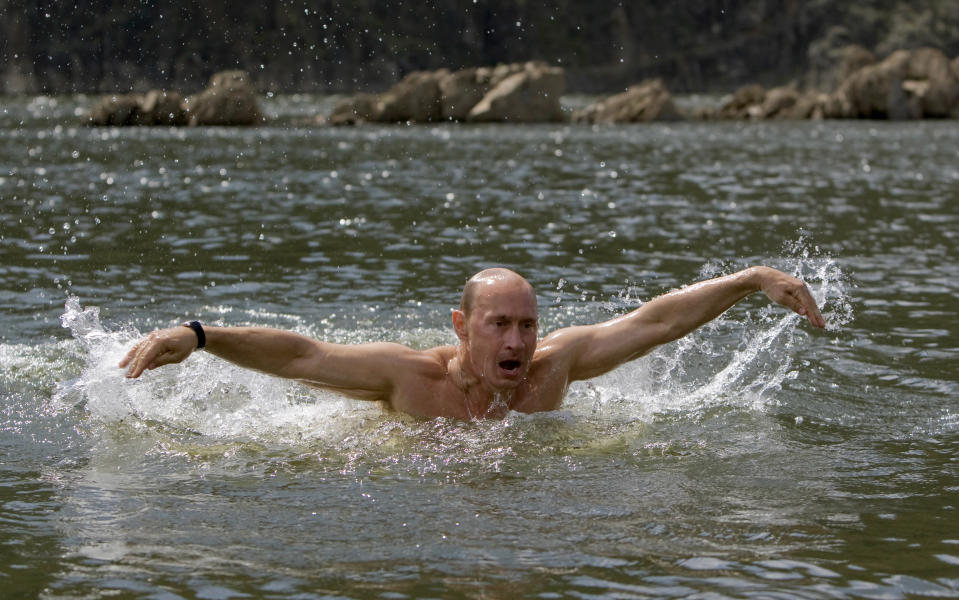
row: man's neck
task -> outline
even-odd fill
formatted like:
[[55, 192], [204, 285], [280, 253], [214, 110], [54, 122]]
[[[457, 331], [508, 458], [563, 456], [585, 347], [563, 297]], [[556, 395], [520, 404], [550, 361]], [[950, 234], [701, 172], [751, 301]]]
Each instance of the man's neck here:
[[461, 400], [464, 404], [468, 415], [472, 418], [503, 417], [509, 411], [512, 406], [516, 393], [516, 389], [506, 390], [489, 389], [482, 376], [475, 373], [469, 360], [463, 351], [459, 349], [456, 354], [449, 362], [447, 367], [448, 375], [455, 387], [462, 392]]

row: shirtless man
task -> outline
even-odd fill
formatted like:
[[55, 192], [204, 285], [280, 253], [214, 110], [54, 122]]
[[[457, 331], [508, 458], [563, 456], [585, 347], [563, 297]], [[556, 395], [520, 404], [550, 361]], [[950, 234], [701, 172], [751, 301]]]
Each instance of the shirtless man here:
[[771, 299], [806, 317], [812, 326], [822, 328], [826, 323], [804, 282], [772, 268], [759, 266], [685, 287], [656, 298], [629, 313], [599, 324], [562, 328], [538, 341], [538, 312], [535, 292], [527, 280], [506, 268], [487, 269], [473, 276], [464, 287], [460, 308], [452, 312], [452, 323], [460, 344], [419, 351], [399, 344], [382, 342], [352, 345], [323, 342], [290, 332], [267, 328], [181, 326], [155, 331], [135, 345], [119, 364], [129, 378], [137, 378], [146, 370], [187, 359], [204, 336], [206, 350], [237, 365], [333, 391], [358, 399], [384, 401], [397, 410], [423, 417], [443, 416], [464, 419], [503, 416], [510, 410], [528, 413], [558, 409], [571, 382], [596, 377], [643, 355], [659, 345], [678, 339], [714, 318], [751, 293], [762, 291]]

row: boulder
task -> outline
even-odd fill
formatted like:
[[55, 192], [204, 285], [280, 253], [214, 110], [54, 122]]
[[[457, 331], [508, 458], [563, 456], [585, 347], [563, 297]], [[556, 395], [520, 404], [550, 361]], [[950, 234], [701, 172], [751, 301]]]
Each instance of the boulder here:
[[695, 106], [685, 111], [690, 118], [696, 120], [715, 120], [719, 118], [719, 108], [711, 106]]
[[[520, 71], [508, 75], [511, 66], [502, 65], [495, 68], [490, 78], [491, 89], [468, 113], [467, 120], [474, 122], [555, 122], [564, 120], [560, 99], [565, 87], [565, 77], [562, 68], [548, 66], [543, 63], [525, 63]], [[496, 81], [505, 74], [503, 80]]]
[[926, 47], [910, 51], [900, 51], [908, 53], [903, 84], [906, 91], [918, 97], [923, 117], [939, 118], [948, 117], [959, 99], [959, 73], [955, 73], [950, 62], [941, 50]]
[[[559, 102], [564, 86], [563, 69], [550, 67], [542, 61], [463, 69], [452, 73], [446, 69], [410, 73], [382, 95], [359, 94], [341, 101], [323, 122], [333, 125], [344, 125], [362, 122], [433, 122], [442, 120], [522, 121], [563, 120]], [[473, 111], [486, 100], [485, 108], [472, 117]]]
[[182, 105], [184, 100], [181, 95], [174, 91], [152, 90], [140, 98], [138, 115], [136, 124], [140, 125], [161, 126], [178, 126], [187, 124], [186, 114]]
[[878, 61], [875, 55], [870, 51], [862, 46], [853, 44], [845, 47], [841, 51], [841, 59], [837, 71], [837, 84], [839, 84], [861, 68], [871, 65], [876, 64]]
[[354, 125], [358, 123], [378, 120], [378, 105], [379, 99], [377, 95], [365, 93], [360, 93], [344, 99], [337, 104], [325, 122], [331, 125]]
[[781, 119], [790, 118], [790, 112], [799, 100], [800, 94], [797, 88], [792, 85], [775, 88], [768, 90], [765, 94], [758, 111], [753, 111], [755, 113], [755, 118], [766, 119]]
[[490, 88], [497, 86], [506, 79], [511, 76], [526, 70], [536, 70], [547, 67], [547, 64], [541, 61], [531, 61], [527, 63], [519, 63], [499, 64], [494, 67], [487, 67], [478, 69], [478, 77], [487, 80]]
[[836, 119], [853, 118], [853, 114], [851, 103], [845, 93], [838, 90], [828, 96], [824, 105], [824, 117], [828, 119]]
[[[825, 37], [811, 44], [808, 51], [810, 70], [806, 77], [807, 86], [813, 89], [819, 89], [831, 92], [836, 90], [841, 83], [853, 73], [861, 68], [878, 62], [876, 56], [870, 51], [859, 45], [849, 43], [850, 36], [845, 28], [838, 26], [830, 29]], [[837, 36], [836, 31], [842, 32]]]
[[799, 94], [794, 103], [777, 115], [778, 118], [795, 120], [814, 119], [818, 120], [824, 118], [824, 108], [828, 99], [828, 95], [814, 90], [809, 90]]
[[[959, 78], [959, 57], [955, 57], [951, 62], [951, 68], [954, 76]], [[952, 108], [950, 112], [950, 118], [955, 119], [959, 119], [959, 102], [957, 102]]]
[[450, 73], [441, 78], [439, 82], [441, 117], [445, 120], [461, 121], [466, 119], [471, 109], [480, 102], [489, 90], [492, 73], [492, 69], [469, 68]]
[[379, 98], [375, 112], [377, 121], [388, 122], [426, 122], [442, 120], [442, 110], [440, 100], [439, 81], [450, 74], [445, 68], [437, 71], [423, 71], [410, 73]]
[[644, 81], [628, 88], [626, 92], [609, 97], [573, 114], [572, 120], [576, 122], [599, 123], [646, 122], [657, 121], [675, 121], [683, 118], [673, 101], [672, 97], [661, 79], [653, 79]]
[[108, 96], [102, 99], [92, 108], [88, 117], [88, 124], [94, 126], [127, 126], [137, 124], [141, 96], [133, 94]]
[[732, 98], [719, 109], [718, 117], [724, 119], [745, 119], [757, 117], [760, 113], [762, 104], [765, 100], [766, 92], [764, 88], [758, 84], [751, 84], [740, 88], [733, 94]]
[[156, 126], [203, 125], [248, 125], [263, 121], [257, 104], [256, 97], [247, 75], [240, 71], [228, 71], [213, 75], [209, 87], [198, 95], [185, 99], [176, 91], [152, 90], [143, 95], [133, 94], [110, 96], [99, 101], [90, 112], [88, 123], [97, 126], [130, 126], [135, 125]]
[[847, 77], [830, 97], [826, 107], [826, 116], [836, 118], [916, 119], [926, 117], [939, 118], [951, 116], [959, 99], [959, 77], [954, 71], [949, 61], [941, 51], [931, 48], [921, 48], [914, 50], [902, 50], [894, 52], [880, 63], [863, 67]]
[[258, 105], [255, 91], [250, 81], [248, 74], [242, 71], [225, 71], [213, 75], [207, 88], [198, 94], [183, 101], [189, 125], [193, 126], [212, 125], [253, 125], [263, 121], [263, 117]]

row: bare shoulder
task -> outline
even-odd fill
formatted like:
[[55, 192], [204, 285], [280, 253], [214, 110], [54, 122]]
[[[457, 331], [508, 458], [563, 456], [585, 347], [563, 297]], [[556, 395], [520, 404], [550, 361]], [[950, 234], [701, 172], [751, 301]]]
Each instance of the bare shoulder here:
[[455, 348], [451, 346], [443, 346], [422, 350], [418, 350], [407, 347], [401, 358], [406, 368], [410, 369], [410, 373], [418, 377], [427, 377], [431, 379], [441, 379], [446, 377], [448, 361], [455, 355]]
[[350, 397], [366, 400], [388, 400], [400, 389], [405, 389], [443, 376], [445, 367], [436, 349], [426, 350], [417, 350], [401, 344], [386, 342], [376, 342], [352, 345], [314, 341], [312, 351], [305, 360], [305, 364], [292, 370], [297, 374], [291, 377], [313, 387], [331, 390]]
[[417, 377], [442, 377], [445, 373], [447, 353], [451, 356], [454, 351], [451, 347], [437, 347], [424, 350], [419, 350], [401, 344], [390, 342], [375, 342], [371, 343], [353, 346], [355, 350], [377, 359], [371, 364], [390, 373], [393, 379], [403, 379], [410, 376]]
[[589, 326], [575, 326], [556, 330], [547, 335], [537, 344], [537, 348], [534, 354], [531, 367], [531, 378], [537, 387], [541, 386], [545, 381], [562, 382], [568, 382], [572, 371], [579, 356], [588, 342]]
[[595, 326], [573, 326], [559, 329], [547, 334], [539, 343], [533, 360], [553, 363], [563, 363], [574, 359], [578, 353], [582, 351], [583, 347], [587, 342], [591, 331]]
[[535, 360], [540, 360], [551, 373], [562, 373], [571, 381], [587, 379], [600, 375], [611, 370], [626, 361], [639, 355], [631, 349], [630, 342], [640, 337], [628, 328], [631, 316], [625, 315], [601, 323], [568, 327], [554, 331], [543, 339], [538, 348]]
[[445, 346], [422, 350], [407, 350], [402, 358], [403, 364], [402, 373], [398, 376], [389, 398], [389, 403], [393, 409], [410, 414], [427, 417], [445, 416], [458, 416], [455, 412], [451, 413], [448, 405], [450, 383], [448, 376], [448, 366], [456, 351], [454, 347]]

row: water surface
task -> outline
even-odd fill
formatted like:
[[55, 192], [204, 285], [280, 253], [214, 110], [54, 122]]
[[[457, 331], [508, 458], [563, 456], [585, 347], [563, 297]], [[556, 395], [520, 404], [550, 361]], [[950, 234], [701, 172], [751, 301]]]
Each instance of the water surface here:
[[[328, 111], [329, 98], [285, 97], [269, 101], [273, 125], [252, 129], [90, 129], [79, 126], [87, 98], [38, 98], [0, 101], [0, 561], [0, 586], [14, 596], [54, 598], [415, 597], [856, 597], [959, 596], [959, 413], [956, 377], [958, 126], [955, 122], [695, 123], [607, 127], [435, 125], [330, 129], [303, 125], [310, 115]], [[138, 334], [194, 317], [210, 323], [279, 326], [341, 343], [391, 339], [420, 348], [454, 342], [448, 315], [467, 276], [486, 266], [508, 265], [527, 276], [538, 290], [544, 330], [610, 318], [678, 285], [760, 262], [806, 277], [831, 325], [819, 332], [757, 296], [696, 334], [599, 379], [574, 386], [561, 411], [488, 422], [419, 420], [238, 369], [205, 354], [130, 383], [114, 365]]]

